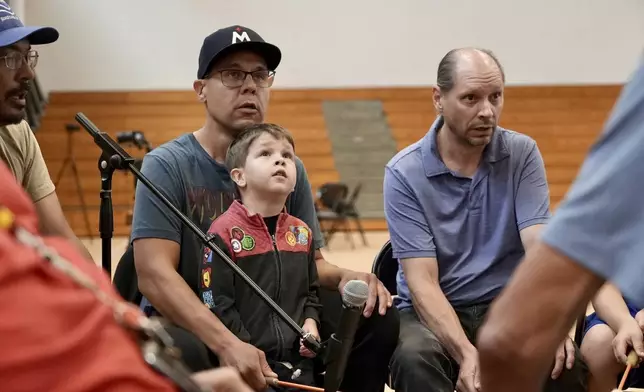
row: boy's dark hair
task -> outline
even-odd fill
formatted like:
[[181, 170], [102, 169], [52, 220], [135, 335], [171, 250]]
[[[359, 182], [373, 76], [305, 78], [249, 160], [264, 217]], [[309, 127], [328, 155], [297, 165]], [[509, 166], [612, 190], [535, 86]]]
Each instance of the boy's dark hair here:
[[290, 133], [284, 128], [278, 125], [270, 123], [263, 123], [249, 126], [236, 137], [228, 148], [226, 156], [225, 165], [229, 171], [244, 165], [248, 155], [249, 148], [254, 141], [263, 134], [268, 134], [279, 140], [287, 140], [295, 150], [294, 140]]

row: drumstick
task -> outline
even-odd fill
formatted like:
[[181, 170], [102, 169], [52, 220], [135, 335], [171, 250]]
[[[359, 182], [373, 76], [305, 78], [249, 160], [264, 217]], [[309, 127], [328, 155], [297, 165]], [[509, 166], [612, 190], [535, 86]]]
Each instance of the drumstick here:
[[287, 382], [281, 381], [276, 378], [267, 377], [266, 380], [269, 385], [281, 387], [285, 387], [298, 388], [306, 391], [317, 392], [324, 392], [324, 389], [305, 385]]
[[622, 391], [630, 370], [638, 363], [639, 359], [635, 351], [631, 351], [628, 356], [627, 359], [627, 366], [620, 383], [618, 389], [618, 391]]

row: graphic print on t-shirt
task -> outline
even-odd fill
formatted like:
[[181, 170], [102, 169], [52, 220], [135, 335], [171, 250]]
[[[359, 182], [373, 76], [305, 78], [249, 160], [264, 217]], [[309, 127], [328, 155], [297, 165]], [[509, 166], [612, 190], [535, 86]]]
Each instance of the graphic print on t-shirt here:
[[187, 196], [188, 196], [189, 218], [201, 227], [209, 226], [213, 220], [226, 211], [234, 199], [236, 193], [228, 191], [216, 191], [203, 187], [194, 187], [188, 189]]

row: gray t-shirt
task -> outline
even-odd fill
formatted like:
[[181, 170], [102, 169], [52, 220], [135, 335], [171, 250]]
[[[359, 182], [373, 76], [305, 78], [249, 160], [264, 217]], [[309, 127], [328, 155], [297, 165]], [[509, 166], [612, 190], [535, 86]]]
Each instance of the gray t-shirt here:
[[[181, 136], [155, 149], [146, 155], [143, 162], [142, 172], [176, 207], [196, 224], [206, 234], [213, 220], [227, 210], [235, 196], [235, 187], [226, 168], [210, 157], [198, 142], [192, 133]], [[143, 238], [159, 238], [174, 241], [181, 245], [178, 271], [193, 290], [197, 293], [199, 281], [199, 263], [202, 258], [204, 247], [198, 237], [187, 227], [142, 183], [138, 183], [136, 191], [132, 226], [131, 241]], [[312, 230], [316, 248], [322, 248], [324, 244], [314, 206], [313, 197], [306, 171], [299, 157], [296, 161], [297, 181], [295, 190], [289, 197], [286, 204], [287, 212], [304, 221]]]
[[589, 153], [565, 199], [557, 210], [542, 236], [543, 241], [575, 261], [618, 286], [626, 298], [641, 308], [644, 306], [644, 72], [644, 63], [624, 88], [613, 110], [603, 133]]

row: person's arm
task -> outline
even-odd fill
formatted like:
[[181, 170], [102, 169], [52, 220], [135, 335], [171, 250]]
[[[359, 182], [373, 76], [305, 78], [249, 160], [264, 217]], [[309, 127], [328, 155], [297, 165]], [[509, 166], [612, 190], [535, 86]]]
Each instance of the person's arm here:
[[515, 207], [516, 221], [522, 243], [526, 251], [536, 243], [544, 226], [550, 218], [550, 198], [549, 189], [544, 162], [536, 143], [531, 139], [526, 144], [517, 173], [519, 180], [515, 198]]
[[[550, 199], [548, 183], [544, 163], [536, 143], [533, 139], [525, 138], [526, 143], [521, 155], [517, 173], [519, 181], [515, 199], [515, 210], [517, 226], [520, 232], [520, 237], [525, 251], [529, 251], [538, 241], [541, 232], [550, 217]], [[555, 361], [551, 374], [552, 379], [557, 379], [565, 369], [572, 370], [575, 360], [575, 345], [567, 335], [560, 344], [554, 355]]]
[[369, 297], [363, 311], [364, 317], [370, 317], [377, 303], [380, 315], [385, 315], [387, 308], [392, 306], [392, 299], [390, 294], [373, 273], [359, 272], [341, 268], [327, 261], [321, 251], [324, 245], [324, 240], [315, 209], [311, 186], [304, 166], [300, 159], [296, 158], [297, 179], [296, 186], [289, 203], [289, 213], [305, 222], [312, 229], [315, 246], [315, 257], [318, 276], [320, 286], [330, 290], [338, 290], [342, 292], [346, 283], [351, 280], [356, 279], [365, 281], [369, 287]]
[[613, 285], [609, 283], [605, 283], [602, 287], [592, 301], [593, 306], [595, 311], [600, 318], [605, 321], [608, 326], [616, 332], [620, 330], [623, 325], [628, 322], [633, 320], [628, 308], [619, 290]]
[[16, 131], [23, 132], [24, 176], [22, 185], [34, 203], [39, 222], [39, 229], [42, 234], [48, 236], [59, 236], [70, 240], [84, 257], [89, 261], [93, 262], [91, 254], [74, 233], [65, 217], [41, 151], [35, 136], [27, 124], [23, 123], [18, 126]]
[[481, 367], [481, 385], [483, 391], [507, 392], [516, 391], [519, 384], [523, 392], [536, 392], [541, 391], [553, 362], [553, 356], [561, 342], [565, 338], [578, 315], [585, 310], [588, 302], [604, 280], [543, 243], [538, 243], [528, 253], [526, 258], [519, 266], [501, 295], [491, 305], [486, 321], [479, 331], [477, 345]]
[[[163, 203], [158, 200], [146, 186], [139, 184], [136, 189], [136, 193], [132, 226], [132, 234], [134, 257], [140, 291], [164, 317], [193, 333], [217, 354], [225, 350], [229, 345], [237, 339], [225, 326], [200, 300], [177, 271], [180, 253], [181, 233], [181, 222]], [[180, 207], [184, 197], [181, 185], [180, 175], [175, 168], [155, 155], [154, 151], [145, 157], [141, 172], [156, 185], [175, 206]]]
[[[309, 292], [307, 300], [304, 307], [304, 319], [314, 319], [319, 327], [320, 321], [319, 313], [321, 306], [318, 295], [319, 284], [315, 254], [315, 246], [311, 244], [308, 256], [308, 280]], [[309, 240], [310, 242], [312, 239], [312, 234]]]
[[432, 331], [454, 359], [459, 363], [469, 354], [475, 353], [475, 349], [468, 339], [453, 308], [446, 298], [440, 287], [438, 277], [438, 264], [436, 258], [406, 258], [401, 260], [402, 267], [409, 287], [414, 307], [421, 321]]
[[455, 312], [440, 288], [437, 256], [432, 234], [421, 207], [412, 191], [398, 173], [388, 167], [385, 169], [384, 190], [385, 215], [389, 231], [394, 257], [399, 259], [409, 288], [414, 306], [421, 321], [433, 332], [455, 360], [460, 363], [466, 355], [475, 353], [475, 349], [468, 339]]
[[[235, 302], [235, 275], [233, 271], [223, 260], [218, 254], [211, 252], [209, 255], [210, 261], [210, 290], [212, 290], [214, 305], [213, 311], [229, 330], [233, 332], [239, 339], [249, 344], [251, 340], [250, 334], [245, 328]], [[217, 234], [214, 240], [218, 247], [223, 250], [229, 258], [234, 259], [228, 249], [228, 247]], [[203, 292], [208, 291], [206, 288]]]
[[625, 364], [627, 360], [629, 352], [634, 349], [640, 358], [644, 358], [644, 337], [643, 332], [636, 318], [631, 315], [628, 307], [622, 295], [616, 287], [609, 283], [605, 283], [592, 301], [597, 316], [601, 318], [616, 334], [612, 344], [614, 354], [617, 361]]
[[40, 231], [43, 235], [52, 236], [58, 236], [63, 237], [71, 241], [82, 255], [89, 261], [93, 262], [92, 256], [83, 243], [77, 237], [69, 225], [62, 210], [59, 200], [55, 191], [34, 203], [39, 221]]
[[518, 384], [527, 392], [536, 392], [545, 378], [556, 345], [569, 331], [569, 327], [607, 279], [618, 288], [625, 297], [641, 307], [644, 303], [644, 287], [641, 283], [644, 267], [641, 259], [644, 249], [641, 234], [644, 230], [644, 210], [641, 199], [644, 183], [633, 179], [644, 178], [644, 154], [640, 151], [644, 141], [644, 66], [641, 67], [622, 92], [603, 133], [592, 148], [571, 188], [551, 221], [541, 235], [540, 244], [529, 252], [506, 288], [493, 305], [481, 330], [478, 343], [483, 367], [483, 390], [502, 391], [515, 391]]

